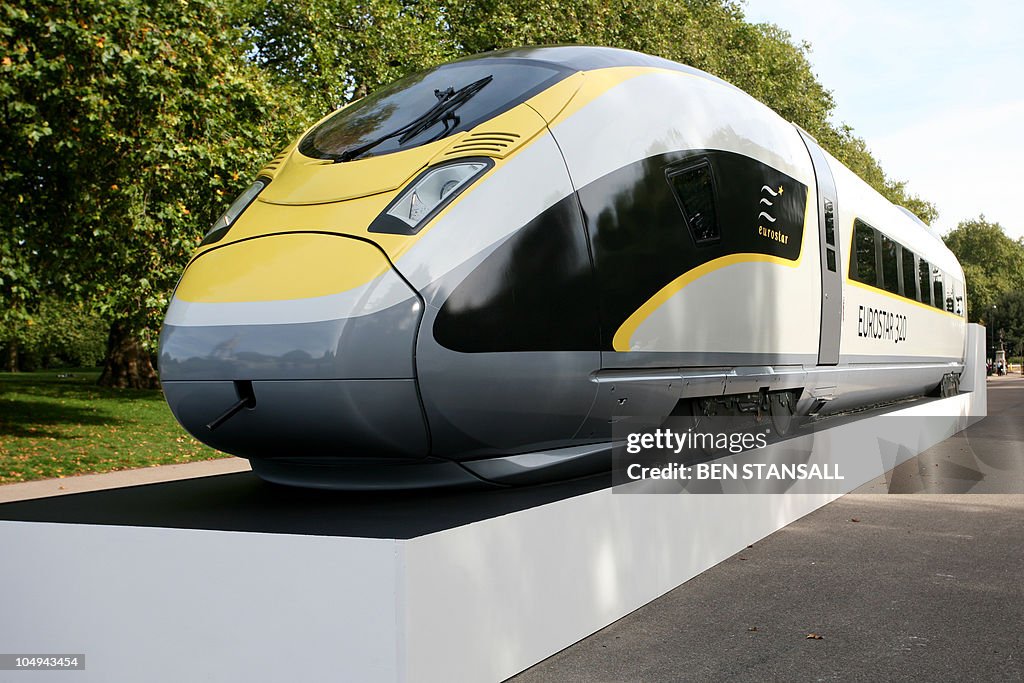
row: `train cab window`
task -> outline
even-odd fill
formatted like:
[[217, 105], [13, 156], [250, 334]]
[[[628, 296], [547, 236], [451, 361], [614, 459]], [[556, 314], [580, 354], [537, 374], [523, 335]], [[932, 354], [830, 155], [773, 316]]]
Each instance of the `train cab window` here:
[[939, 269], [935, 268], [932, 273], [933, 279], [933, 296], [932, 303], [935, 308], [943, 309], [945, 304], [945, 300], [943, 282], [943, 277], [942, 273]]
[[667, 176], [694, 242], [699, 245], [719, 241], [720, 232], [716, 214], [714, 181], [710, 164], [706, 159], [698, 163], [678, 170], [669, 168]]
[[932, 291], [930, 277], [930, 265], [926, 260], [920, 259], [918, 263], [918, 275], [920, 291], [921, 296], [920, 301], [928, 305], [932, 303], [931, 293]]
[[875, 233], [874, 229], [857, 219], [854, 226], [853, 250], [854, 254], [850, 261], [850, 278], [872, 286], [877, 286], [877, 277], [875, 247]]
[[886, 236], [882, 234], [881, 239], [881, 247], [883, 286], [886, 291], [897, 294], [899, 293], [899, 287], [897, 243]]
[[510, 109], [569, 75], [572, 70], [552, 64], [520, 60], [472, 59], [441, 66], [414, 74], [381, 88], [364, 98], [344, 108], [317, 126], [301, 140], [298, 149], [304, 156], [341, 162], [407, 150], [467, 130]]
[[920, 300], [917, 290], [916, 259], [914, 253], [905, 247], [901, 247], [903, 295], [909, 299]]

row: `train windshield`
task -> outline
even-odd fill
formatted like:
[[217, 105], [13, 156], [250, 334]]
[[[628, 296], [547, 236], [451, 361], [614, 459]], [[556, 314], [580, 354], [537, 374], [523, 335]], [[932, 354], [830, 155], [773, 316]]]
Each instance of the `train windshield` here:
[[553, 65], [519, 60], [491, 60], [486, 59], [450, 64], [409, 76], [382, 88], [339, 112], [316, 127], [300, 142], [299, 151], [308, 157], [345, 161], [380, 155], [412, 148], [470, 128], [511, 108], [549, 87], [572, 72]]

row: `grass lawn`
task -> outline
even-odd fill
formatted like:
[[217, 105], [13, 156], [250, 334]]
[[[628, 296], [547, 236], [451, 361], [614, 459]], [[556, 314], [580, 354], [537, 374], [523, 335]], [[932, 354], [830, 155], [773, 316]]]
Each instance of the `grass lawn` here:
[[199, 443], [184, 431], [174, 419], [159, 390], [115, 390], [95, 386], [99, 371], [75, 369], [19, 373], [0, 373], [0, 484], [144, 467], [161, 464], [182, 463], [219, 458], [225, 455]]

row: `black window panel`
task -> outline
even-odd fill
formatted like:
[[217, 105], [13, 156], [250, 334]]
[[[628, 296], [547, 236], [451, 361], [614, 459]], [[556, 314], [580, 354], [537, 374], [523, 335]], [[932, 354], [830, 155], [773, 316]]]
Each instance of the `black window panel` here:
[[878, 285], [875, 258], [875, 230], [857, 219], [854, 228], [854, 257], [850, 261], [850, 277], [857, 281], [874, 286]]
[[932, 301], [931, 294], [930, 269], [930, 265], [925, 259], [920, 259], [918, 267], [918, 277], [922, 303], [931, 305]]
[[944, 307], [944, 293], [942, 275], [941, 271], [934, 269], [933, 272], [933, 299], [932, 303], [934, 307], [941, 309]]
[[898, 294], [899, 290], [898, 263], [897, 244], [892, 240], [884, 235], [881, 235], [881, 248], [883, 283], [883, 288], [887, 291]]
[[720, 239], [720, 234], [715, 206], [714, 182], [710, 164], [705, 161], [678, 171], [671, 171], [668, 177], [689, 229], [695, 243], [700, 244], [714, 242]]
[[835, 250], [830, 248], [826, 248], [827, 262], [827, 269], [832, 272], [836, 272], [837, 268], [836, 263], [836, 257]]
[[601, 348], [600, 324], [585, 230], [576, 197], [571, 195], [546, 210], [517, 232], [486, 258], [451, 293], [435, 319], [433, 336], [445, 347], [462, 353], [589, 350]]
[[825, 214], [826, 244], [835, 247], [835, 233], [834, 226], [835, 222], [834, 215], [834, 203], [827, 199], [824, 202]]
[[901, 247], [902, 255], [902, 263], [903, 293], [905, 297], [916, 300], [919, 298], [917, 292], [916, 281], [915, 254], [905, 247]]

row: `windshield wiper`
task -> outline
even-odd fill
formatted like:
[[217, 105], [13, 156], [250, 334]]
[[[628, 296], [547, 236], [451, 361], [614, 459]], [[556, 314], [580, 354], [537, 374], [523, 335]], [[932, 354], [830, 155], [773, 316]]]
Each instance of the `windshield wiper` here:
[[413, 122], [408, 129], [399, 137], [399, 143], [403, 144], [420, 134], [439, 122], [445, 122], [445, 130], [433, 139], [439, 139], [450, 130], [448, 123], [451, 122], [453, 128], [459, 124], [459, 117], [455, 114], [455, 110], [474, 96], [494, 78], [488, 75], [456, 91], [450, 87], [441, 94], [435, 89], [435, 94], [440, 100], [431, 111], [424, 115], [419, 122]]
[[441, 138], [460, 123], [459, 117], [455, 114], [455, 110], [478, 93], [484, 87], [493, 80], [493, 76], [488, 75], [457, 90], [450, 87], [443, 91], [435, 89], [434, 94], [439, 101], [425, 113], [400, 128], [357, 147], [346, 150], [335, 159], [335, 163], [353, 160], [369, 151], [389, 139], [399, 137], [399, 144], [404, 144], [440, 122], [445, 124], [445, 128], [436, 136], [431, 141]]

